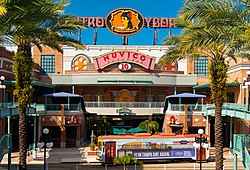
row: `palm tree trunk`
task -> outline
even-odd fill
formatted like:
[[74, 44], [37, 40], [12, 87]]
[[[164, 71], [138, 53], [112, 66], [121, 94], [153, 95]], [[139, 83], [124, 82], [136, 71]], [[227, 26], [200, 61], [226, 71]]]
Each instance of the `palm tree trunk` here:
[[32, 91], [31, 77], [32, 73], [33, 61], [31, 55], [31, 48], [29, 45], [23, 44], [25, 45], [19, 45], [18, 48], [17, 52], [14, 57], [14, 70], [16, 81], [15, 87], [16, 86], [14, 93], [17, 95], [18, 100], [19, 120], [19, 154], [20, 152], [19, 159], [19, 169], [22, 170], [26, 170], [27, 168], [26, 160], [27, 156], [26, 157], [27, 151], [27, 126], [26, 109], [31, 100]]
[[216, 104], [215, 107], [215, 137], [216, 153], [216, 170], [223, 170], [223, 126], [221, 113], [222, 111], [222, 104]]
[[26, 112], [26, 107], [24, 106], [20, 106], [19, 104], [19, 110], [18, 108], [19, 114], [19, 155], [19, 169], [22, 170], [26, 170], [27, 168], [26, 161], [27, 155], [26, 157], [27, 151], [27, 131]]
[[211, 62], [209, 69], [211, 77], [211, 87], [210, 85], [211, 91], [211, 98], [213, 101], [215, 105], [215, 123], [214, 127], [215, 131], [215, 135], [216, 155], [216, 170], [223, 170], [223, 128], [221, 112], [222, 112], [222, 106], [226, 99], [226, 91], [227, 75], [226, 73], [228, 69], [228, 65], [225, 64], [225, 61], [223, 57], [219, 56], [214, 56], [212, 61]]

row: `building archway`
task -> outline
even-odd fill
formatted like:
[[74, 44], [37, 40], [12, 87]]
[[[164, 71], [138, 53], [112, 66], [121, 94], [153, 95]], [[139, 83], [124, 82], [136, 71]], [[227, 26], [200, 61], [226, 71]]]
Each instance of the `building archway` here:
[[115, 96], [115, 102], [135, 102], [135, 96], [133, 96], [131, 92], [127, 89], [123, 89], [119, 91], [117, 96]]

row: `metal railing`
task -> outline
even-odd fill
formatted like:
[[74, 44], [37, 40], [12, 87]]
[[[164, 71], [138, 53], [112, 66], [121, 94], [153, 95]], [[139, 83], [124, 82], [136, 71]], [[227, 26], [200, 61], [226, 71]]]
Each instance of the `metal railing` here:
[[[223, 105], [223, 109], [227, 108], [228, 109], [234, 109], [244, 111], [248, 111], [248, 106], [247, 104], [243, 104], [229, 103], [224, 103]], [[210, 110], [215, 108], [215, 105], [213, 104], [205, 104], [203, 108], [207, 110]]]
[[[222, 107], [222, 114], [227, 116], [241, 118], [241, 119], [250, 120], [250, 112], [248, 107], [250, 106], [250, 105], [243, 104], [229, 103], [224, 103]], [[211, 115], [215, 113], [215, 105], [213, 104], [205, 104], [203, 108], [203, 113], [204, 111], [205, 115]]]
[[91, 107], [91, 108], [95, 107], [99, 108], [97, 107], [106, 108], [120, 108], [124, 107], [129, 108], [163, 108], [164, 106], [164, 102], [84, 102], [86, 108], [87, 107]]
[[[120, 108], [156, 108], [163, 109], [165, 105], [165, 102], [85, 102], [84, 104], [88, 111], [88, 108]], [[242, 118], [248, 120], [250, 120], [250, 111], [248, 111], [248, 105], [242, 104], [228, 103], [224, 103], [223, 106], [223, 114], [229, 116]], [[33, 114], [40, 113], [44, 114], [48, 111], [60, 111], [61, 109], [61, 104], [37, 104], [36, 103], [29, 105], [29, 106], [27, 110], [27, 114]], [[209, 115], [214, 114], [215, 107], [214, 104], [188, 104], [188, 111], [199, 112], [204, 112], [204, 115]], [[5, 103], [1, 106], [0, 104], [0, 117], [2, 117], [18, 115], [18, 107], [17, 103]], [[64, 110], [67, 111], [81, 111], [82, 109], [81, 104], [65, 104], [64, 106]], [[179, 111], [183, 112], [184, 110], [184, 105], [182, 104], [168, 104], [167, 112], [168, 111]]]
[[[250, 154], [249, 156], [250, 152], [250, 134], [234, 134], [234, 154], [235, 154], [239, 155], [241, 159], [245, 169], [250, 169]], [[236, 161], [238, 160], [233, 160]]]
[[0, 163], [5, 153], [9, 152], [9, 151], [11, 148], [11, 142], [12, 144], [11, 138], [11, 134], [4, 134], [0, 135]]
[[[64, 111], [79, 111], [83, 108], [81, 108], [81, 104], [64, 104]], [[62, 105], [60, 104], [46, 104], [45, 107], [46, 110], [49, 111], [60, 111], [62, 109]]]
[[[166, 111], [184, 111], [184, 104], [169, 104], [168, 110]], [[202, 111], [203, 109], [203, 105], [201, 104], [188, 104], [187, 107], [187, 111]]]
[[[97, 107], [95, 108], [120, 108], [124, 107], [129, 108], [164, 108], [165, 104], [165, 102], [85, 102], [85, 107], [93, 108]], [[167, 110], [170, 111], [184, 111], [184, 104], [169, 104]], [[203, 105], [201, 104], [188, 104], [188, 111], [202, 111]]]

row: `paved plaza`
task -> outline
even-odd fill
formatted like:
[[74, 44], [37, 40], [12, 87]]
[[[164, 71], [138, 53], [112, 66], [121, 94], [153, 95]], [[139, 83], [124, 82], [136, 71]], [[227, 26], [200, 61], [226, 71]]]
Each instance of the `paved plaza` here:
[[[119, 170], [124, 168], [120, 166], [108, 165], [104, 166], [97, 160], [95, 155], [88, 156], [87, 153], [89, 151], [89, 147], [83, 147], [81, 148], [68, 148], [64, 149], [56, 148], [49, 150], [47, 157], [48, 169], [51, 170], [86, 170], [90, 169], [97, 170]], [[200, 165], [199, 163], [187, 161], [175, 161], [164, 161], [157, 163], [144, 163], [143, 168], [138, 166], [137, 167], [133, 166], [128, 167], [131, 170], [162, 170], [179, 170], [183, 168], [186, 170], [198, 170]], [[44, 155], [43, 151], [38, 152], [36, 156], [36, 160], [32, 155], [27, 156], [28, 170], [43, 170], [43, 155]], [[230, 154], [229, 150], [225, 150], [224, 155], [225, 161], [224, 159], [225, 170], [234, 170], [234, 162], [233, 155]], [[202, 163], [202, 170], [215, 170], [215, 161], [213, 153], [211, 153], [211, 157], [208, 163]], [[18, 153], [12, 153], [12, 170], [16, 170], [18, 166]], [[6, 153], [0, 165], [0, 170], [7, 170], [7, 166], [8, 158]], [[244, 170], [243, 166], [240, 159], [238, 159], [238, 170]]]

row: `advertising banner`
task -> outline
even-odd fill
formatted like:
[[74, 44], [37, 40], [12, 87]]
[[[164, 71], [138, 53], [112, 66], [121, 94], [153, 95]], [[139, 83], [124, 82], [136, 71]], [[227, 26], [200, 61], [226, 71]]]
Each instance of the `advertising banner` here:
[[137, 159], [161, 159], [178, 158], [190, 158], [195, 157], [195, 149], [183, 149], [165, 150], [160, 149], [158, 150], [152, 150], [148, 149], [150, 150], [133, 150], [128, 151], [124, 150], [123, 152], [119, 151], [118, 152], [118, 156], [120, 156], [124, 155], [129, 154], [129, 153], [134, 155]]
[[189, 149], [191, 150], [183, 149], [179, 149], [177, 150], [173, 150], [173, 157], [184, 158], [190, 158], [195, 156], [195, 149]]
[[132, 151], [132, 153], [137, 159], [150, 158], [168, 158], [172, 156], [172, 154], [170, 150], [151, 150], [145, 151], [147, 150], [142, 151], [138, 151], [134, 150], [136, 151]]

